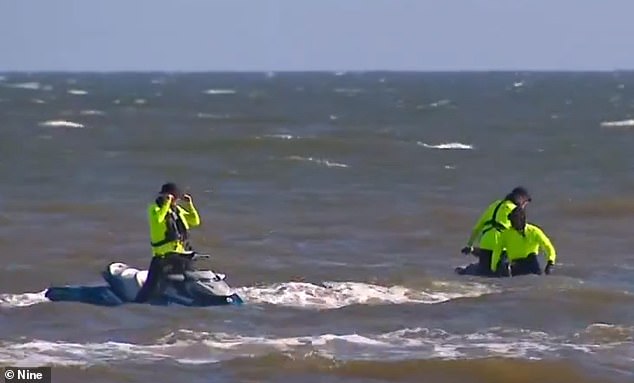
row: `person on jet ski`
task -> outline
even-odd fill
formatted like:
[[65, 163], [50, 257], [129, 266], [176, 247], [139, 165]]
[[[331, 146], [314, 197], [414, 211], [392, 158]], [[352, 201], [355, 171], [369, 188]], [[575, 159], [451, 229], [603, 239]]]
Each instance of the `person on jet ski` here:
[[537, 256], [541, 248], [547, 255], [547, 264], [544, 270], [544, 274], [550, 274], [552, 268], [556, 260], [556, 253], [555, 249], [547, 235], [538, 227], [527, 222], [525, 209], [517, 206], [508, 216], [511, 223], [511, 227], [505, 230], [500, 234], [498, 242], [493, 252], [491, 263], [491, 272], [501, 274], [506, 272], [496, 269], [498, 262], [503, 251], [505, 248], [509, 263], [510, 275], [514, 276], [530, 274], [534, 274], [541, 275], [541, 269]]
[[[194, 205], [191, 195], [182, 193], [176, 184], [170, 182], [163, 185], [156, 200], [148, 206], [148, 218], [153, 256], [148, 271], [147, 279], [134, 300], [139, 303], [145, 302], [157, 293], [161, 288], [165, 268], [174, 264], [184, 264], [185, 260], [180, 254], [192, 250], [190, 245], [188, 232], [190, 228], [199, 226], [201, 222], [199, 214]], [[176, 204], [181, 200], [185, 202], [186, 208]]]
[[[477, 275], [484, 276], [495, 276], [491, 271], [492, 254], [499, 240], [501, 232], [511, 226], [507, 215], [516, 207], [520, 207], [525, 208], [532, 199], [526, 188], [519, 186], [513, 189], [505, 198], [492, 202], [481, 216], [474, 227], [466, 246], [460, 251], [464, 254], [472, 254], [480, 260], [465, 267], [458, 267], [454, 270], [459, 274]], [[473, 245], [478, 240], [478, 247], [474, 248]]]

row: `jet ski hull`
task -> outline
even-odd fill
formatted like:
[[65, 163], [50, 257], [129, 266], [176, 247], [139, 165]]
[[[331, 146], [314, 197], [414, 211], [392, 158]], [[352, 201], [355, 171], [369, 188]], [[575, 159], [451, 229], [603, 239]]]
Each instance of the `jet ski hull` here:
[[50, 300], [56, 302], [75, 302], [84, 303], [102, 306], [117, 306], [124, 303], [110, 288], [109, 286], [85, 286], [77, 285], [75, 286], [60, 286], [48, 288], [45, 293], [45, 297]]
[[[131, 302], [120, 299], [113, 291], [110, 286], [94, 286], [72, 285], [54, 286], [47, 289], [44, 296], [51, 301], [56, 302], [71, 302], [91, 304], [101, 306], [118, 306]], [[181, 305], [193, 307], [223, 306], [230, 305], [239, 305], [244, 303], [241, 297], [237, 293], [227, 297], [211, 297], [205, 300], [191, 301], [176, 298], [166, 297], [150, 300], [148, 303], [152, 305]], [[226, 299], [230, 297], [231, 303]]]
[[[224, 275], [218, 274], [212, 271], [192, 271], [186, 273], [187, 278], [183, 277], [184, 281], [168, 281], [161, 297], [155, 298], [149, 303], [169, 304], [174, 303], [189, 306], [209, 306], [243, 304], [242, 298], [234, 292], [224, 280]], [[147, 279], [148, 270], [140, 270], [119, 262], [110, 263], [102, 275], [115, 295], [124, 302], [133, 302], [138, 292]]]
[[[46, 298], [52, 301], [80, 302], [106, 306], [114, 306], [134, 302], [136, 295], [147, 278], [147, 270], [140, 270], [119, 262], [109, 264], [102, 275], [108, 286], [70, 286], [50, 287], [45, 294]], [[231, 305], [239, 305], [244, 303], [242, 299], [225, 281], [225, 276], [211, 271], [188, 271], [182, 277], [183, 281], [168, 281], [162, 295], [151, 299], [147, 303], [155, 305], [169, 305], [174, 304], [197, 307]]]

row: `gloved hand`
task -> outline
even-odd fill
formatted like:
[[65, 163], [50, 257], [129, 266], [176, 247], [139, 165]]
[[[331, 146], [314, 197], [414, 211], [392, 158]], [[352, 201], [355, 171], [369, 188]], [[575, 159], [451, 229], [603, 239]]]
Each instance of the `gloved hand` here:
[[551, 271], [552, 266], [553, 268], [554, 263], [552, 261], [548, 261], [548, 262], [544, 270], [544, 273], [548, 275]]
[[472, 253], [473, 251], [473, 247], [471, 246], [465, 246], [461, 251], [461, 253], [467, 255]]

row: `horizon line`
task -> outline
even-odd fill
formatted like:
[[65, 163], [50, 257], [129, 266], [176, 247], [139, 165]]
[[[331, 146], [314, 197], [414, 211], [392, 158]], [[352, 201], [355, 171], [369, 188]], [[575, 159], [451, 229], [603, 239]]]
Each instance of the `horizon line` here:
[[97, 74], [109, 74], [132, 73], [138, 74], [149, 73], [196, 74], [210, 74], [214, 73], [221, 74], [244, 74], [293, 73], [339, 73], [343, 74], [352, 73], [462, 73], [515, 73], [519, 72], [524, 73], [603, 73], [626, 72], [634, 72], [634, 68], [596, 69], [523, 69], [519, 68], [517, 69], [404, 69], [373, 69], [369, 70], [357, 69], [316, 69], [296, 70], [292, 69], [276, 70], [252, 70], [218, 69], [190, 70], [148, 69], [42, 69], [35, 70], [0, 69], [0, 74], [55, 74], [74, 73]]

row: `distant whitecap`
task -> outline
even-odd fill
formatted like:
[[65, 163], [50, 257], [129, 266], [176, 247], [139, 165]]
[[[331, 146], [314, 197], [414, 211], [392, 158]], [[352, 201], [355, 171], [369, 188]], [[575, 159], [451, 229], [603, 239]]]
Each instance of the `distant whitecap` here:
[[224, 95], [235, 94], [236, 92], [235, 90], [231, 89], [208, 89], [203, 92], [204, 94], [213, 95]]
[[336, 93], [339, 93], [349, 95], [354, 95], [365, 92], [363, 91], [365, 90], [358, 88], [336, 88], [332, 90]]
[[634, 127], [634, 119], [628, 119], [630, 120], [612, 121], [601, 122], [601, 127]]
[[310, 162], [329, 167], [334, 167], [347, 168], [350, 166], [349, 165], [342, 163], [334, 162], [326, 159], [322, 159], [310, 157], [292, 156], [286, 158], [286, 159], [296, 161], [301, 161]]
[[200, 112], [196, 114], [196, 117], [200, 119], [229, 119], [231, 116], [227, 114], [218, 114], [204, 113]]
[[61, 120], [50, 120], [39, 123], [39, 126], [46, 127], [56, 127], [75, 128], [84, 128], [84, 125], [79, 123], [69, 121]]
[[16, 88], [21, 89], [36, 90], [40, 89], [40, 85], [41, 86], [39, 82], [23, 82], [25, 83], [20, 83], [6, 84], [7, 87]]
[[291, 140], [297, 138], [292, 135], [286, 134], [272, 134], [270, 135], [264, 135], [264, 137], [271, 138], [287, 140]]
[[451, 100], [446, 99], [442, 99], [431, 103], [429, 104], [425, 104], [417, 105], [416, 109], [432, 109], [450, 105], [451, 104]]
[[81, 112], [80, 110], [80, 115], [87, 115], [85, 116], [92, 115], [105, 115], [106, 113], [102, 111], [98, 110], [82, 110]]
[[426, 148], [434, 149], [447, 150], [472, 150], [475, 148], [471, 145], [465, 144], [457, 142], [445, 143], [433, 145], [425, 143], [419, 141], [417, 144]]

